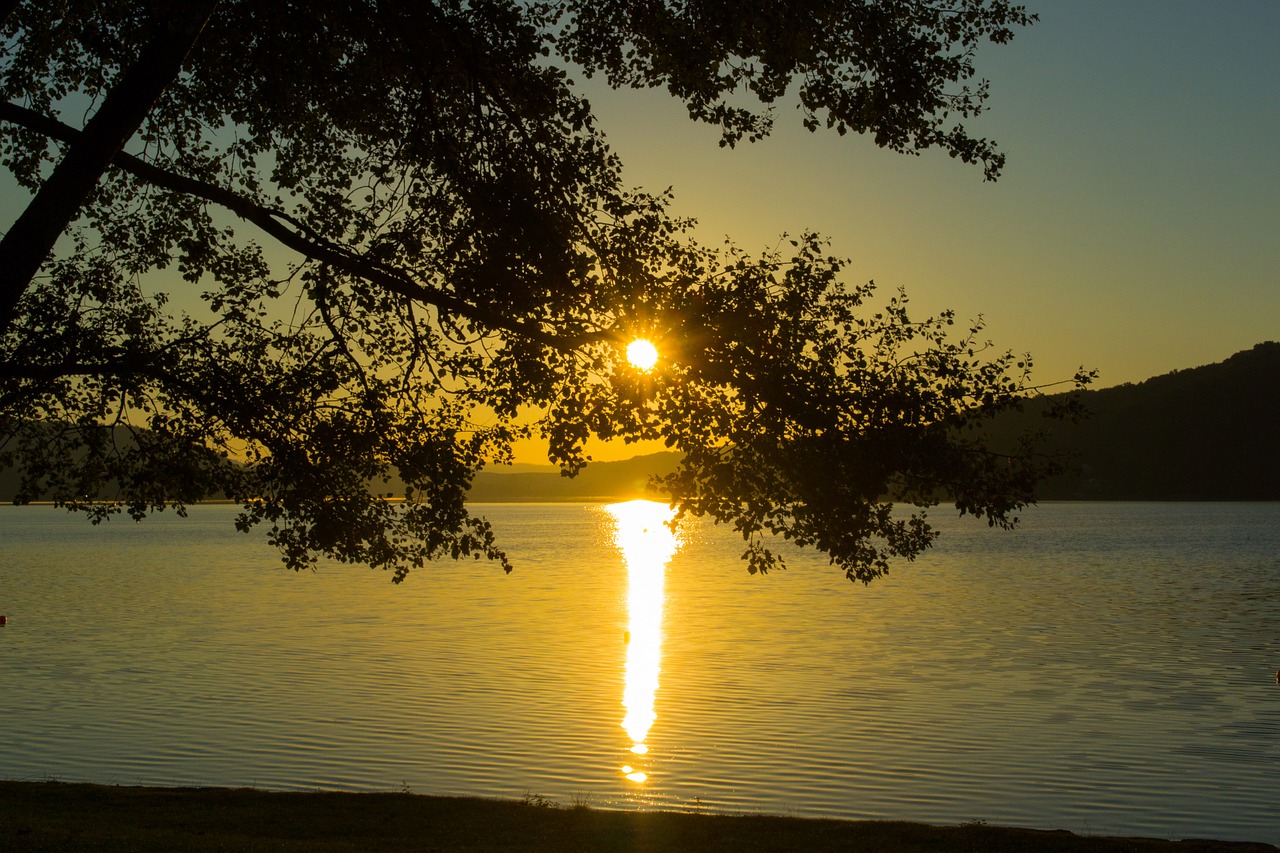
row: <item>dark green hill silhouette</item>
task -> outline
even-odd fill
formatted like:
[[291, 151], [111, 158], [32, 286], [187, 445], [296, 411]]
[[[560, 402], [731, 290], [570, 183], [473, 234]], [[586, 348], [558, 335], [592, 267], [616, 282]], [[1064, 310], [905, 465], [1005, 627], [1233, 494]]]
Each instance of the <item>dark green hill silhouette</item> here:
[[[1006, 436], [1052, 423], [1048, 446], [1072, 455], [1077, 473], [1047, 482], [1037, 493], [1040, 500], [1280, 500], [1280, 343], [1267, 341], [1215, 364], [1174, 372], [1137, 383], [1081, 393], [1080, 398], [1092, 416], [1077, 426], [1043, 421], [1036, 407], [1000, 422], [996, 434]], [[473, 501], [614, 500], [643, 496], [647, 475], [672, 471], [679, 457], [673, 453], [661, 453], [621, 462], [591, 463], [576, 479], [562, 478], [552, 468], [546, 473], [481, 473], [471, 493]]]
[[[1053, 424], [1048, 446], [1072, 454], [1077, 473], [1053, 479], [1037, 492], [1040, 500], [1280, 500], [1280, 343], [1267, 341], [1218, 363], [1162, 375], [1142, 382], [1082, 393], [1079, 397], [1093, 416], [1078, 425]], [[593, 462], [575, 478], [563, 478], [554, 467], [517, 466], [516, 470], [491, 469], [478, 475], [469, 496], [475, 502], [536, 501], [607, 501], [659, 496], [645, 490], [649, 476], [667, 473], [675, 469], [679, 456], [668, 451], [617, 462]], [[1002, 420], [995, 433], [1008, 437], [1025, 428], [1045, 425], [1038, 413], [1030, 412]], [[11, 501], [17, 485], [13, 470], [0, 472], [0, 499]]]
[[[1078, 472], [1049, 482], [1038, 492], [1041, 499], [1125, 500], [1280, 500], [1280, 343], [1267, 341], [1218, 363], [1162, 375], [1142, 382], [1082, 393], [1080, 398], [1092, 416], [1079, 425], [1055, 425], [1051, 446], [1073, 453]], [[1031, 414], [1018, 419], [1021, 426], [1031, 424]]]

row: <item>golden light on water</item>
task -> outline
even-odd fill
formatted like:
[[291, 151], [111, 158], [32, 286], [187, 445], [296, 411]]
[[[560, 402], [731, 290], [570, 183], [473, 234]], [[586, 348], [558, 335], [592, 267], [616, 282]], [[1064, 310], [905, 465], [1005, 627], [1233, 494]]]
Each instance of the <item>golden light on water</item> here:
[[635, 339], [626, 347], [626, 356], [629, 363], [638, 370], [649, 371], [656, 365], [659, 355], [657, 349], [653, 343], [645, 339]]
[[[650, 728], [656, 720], [655, 701], [660, 672], [665, 571], [668, 562], [681, 545], [680, 538], [668, 525], [675, 512], [664, 504], [643, 499], [607, 506], [615, 521], [614, 540], [628, 570], [628, 601], [629, 621], [624, 690], [622, 703], [625, 711], [622, 726], [632, 742], [631, 752], [639, 757], [648, 753], [646, 742]], [[628, 765], [621, 768], [624, 776], [635, 783], [647, 781], [647, 773]]]

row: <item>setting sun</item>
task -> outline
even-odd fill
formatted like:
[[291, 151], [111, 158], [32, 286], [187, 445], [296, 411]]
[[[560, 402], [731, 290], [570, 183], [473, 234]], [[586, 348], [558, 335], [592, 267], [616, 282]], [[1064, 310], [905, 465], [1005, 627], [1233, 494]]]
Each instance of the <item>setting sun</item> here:
[[626, 356], [629, 363], [640, 371], [648, 371], [656, 365], [658, 358], [658, 352], [653, 343], [644, 339], [635, 339], [626, 347]]

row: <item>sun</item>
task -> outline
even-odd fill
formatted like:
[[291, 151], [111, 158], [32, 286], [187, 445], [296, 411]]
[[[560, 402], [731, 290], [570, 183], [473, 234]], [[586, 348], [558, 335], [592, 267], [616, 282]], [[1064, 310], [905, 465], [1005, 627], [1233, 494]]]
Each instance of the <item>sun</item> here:
[[628, 361], [632, 366], [641, 371], [649, 371], [656, 365], [659, 355], [657, 350], [653, 343], [645, 339], [635, 339], [626, 347], [626, 356]]

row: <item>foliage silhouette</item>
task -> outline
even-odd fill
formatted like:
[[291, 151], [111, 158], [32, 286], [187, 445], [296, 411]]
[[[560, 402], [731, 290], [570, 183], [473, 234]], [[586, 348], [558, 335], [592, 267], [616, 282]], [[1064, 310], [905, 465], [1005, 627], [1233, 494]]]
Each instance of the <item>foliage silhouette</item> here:
[[[927, 505], [947, 493], [962, 510], [1007, 525], [1054, 462], [1024, 443], [1012, 454], [989, 451], [971, 427], [1033, 395], [1025, 360], [988, 350], [977, 326], [953, 337], [951, 314], [915, 321], [901, 295], [870, 311], [871, 285], [849, 287], [821, 238], [807, 233], [757, 257], [698, 244], [690, 222], [668, 215], [668, 197], [625, 188], [620, 165], [567, 74], [574, 65], [617, 86], [663, 86], [731, 145], [769, 132], [772, 104], [794, 92], [806, 127], [858, 132], [897, 152], [938, 148], [996, 178], [1004, 156], [959, 123], [984, 108], [986, 84], [973, 82], [977, 46], [1007, 41], [1031, 16], [1003, 0], [703, 3], [474, 0], [279, 3], [68, 2], [0, 4], [0, 160], [33, 201], [0, 242], [0, 462], [23, 471], [22, 501], [45, 495], [98, 520], [121, 509], [134, 517], [217, 493], [242, 502], [241, 530], [264, 524], [291, 569], [324, 557], [405, 572], [435, 557], [487, 556], [510, 568], [487, 523], [467, 512], [465, 491], [479, 468], [510, 459], [513, 440], [539, 433], [566, 475], [582, 469], [588, 436], [627, 441], [661, 438], [685, 460], [664, 482], [682, 512], [709, 516], [742, 530], [752, 570], [774, 566], [766, 537], [776, 533], [825, 550], [850, 578], [867, 580], [932, 540], [923, 513], [894, 518], [889, 499]], [[626, 367], [621, 348], [639, 334], [659, 343], [664, 367], [644, 376]]]

